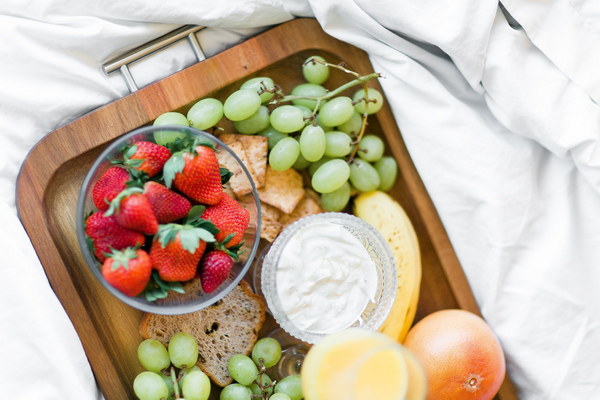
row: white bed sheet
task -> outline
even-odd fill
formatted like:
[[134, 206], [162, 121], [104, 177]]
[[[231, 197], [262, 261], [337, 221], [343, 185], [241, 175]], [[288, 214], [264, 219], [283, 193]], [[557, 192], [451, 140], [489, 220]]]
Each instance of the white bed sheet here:
[[[506, 8], [522, 27], [511, 27], [496, 2], [475, 0], [437, 1], [253, 0], [222, 2], [177, 0], [103, 1], [32, 0], [24, 6], [16, 0], [0, 2], [0, 262], [2, 289], [0, 293], [0, 397], [22, 399], [95, 399], [101, 397], [75, 331], [50, 288], [29, 241], [16, 216], [14, 194], [17, 172], [28, 151], [45, 133], [128, 92], [120, 77], [104, 77], [99, 66], [115, 55], [187, 23], [211, 26], [199, 38], [208, 56], [265, 27], [299, 16], [315, 16], [329, 33], [367, 51], [376, 70], [387, 76], [381, 81], [415, 163], [440, 214], [483, 313], [500, 338], [506, 352], [510, 372], [523, 400], [600, 400], [600, 212], [600, 156], [597, 150], [600, 133], [600, 46], [600, 7], [595, 0], [503, 1]], [[181, 46], [133, 70], [137, 81], [142, 85], [191, 63], [191, 54]]]

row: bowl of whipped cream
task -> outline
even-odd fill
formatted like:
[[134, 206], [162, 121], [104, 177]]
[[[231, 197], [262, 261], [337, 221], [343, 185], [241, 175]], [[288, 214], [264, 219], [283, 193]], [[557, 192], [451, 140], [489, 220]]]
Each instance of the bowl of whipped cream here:
[[289, 334], [307, 343], [314, 344], [327, 335], [352, 327], [377, 330], [385, 320], [393, 304], [396, 292], [397, 281], [395, 263], [390, 249], [384, 238], [370, 225], [361, 219], [350, 214], [329, 212], [312, 215], [300, 219], [284, 229], [270, 248], [263, 261], [261, 276], [262, 291], [272, 314], [281, 327]]

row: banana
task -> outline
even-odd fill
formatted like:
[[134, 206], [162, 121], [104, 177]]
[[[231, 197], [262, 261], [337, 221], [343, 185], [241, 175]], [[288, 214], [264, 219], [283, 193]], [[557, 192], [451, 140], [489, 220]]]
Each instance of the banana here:
[[397, 202], [384, 192], [374, 191], [361, 194], [354, 199], [354, 214], [367, 222], [380, 232], [389, 244], [396, 263], [398, 286], [395, 300], [388, 317], [380, 329], [381, 332], [398, 341], [402, 342], [413, 322], [418, 303], [421, 279], [421, 259], [417, 237], [411, 222], [403, 208]]

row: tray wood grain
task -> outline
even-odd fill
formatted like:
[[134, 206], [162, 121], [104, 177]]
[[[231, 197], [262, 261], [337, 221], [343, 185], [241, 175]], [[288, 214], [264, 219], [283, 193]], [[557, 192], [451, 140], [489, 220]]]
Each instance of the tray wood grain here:
[[[269, 75], [287, 91], [302, 81], [299, 65], [310, 55], [321, 55], [332, 62], [344, 61], [353, 69], [363, 74], [373, 71], [365, 53], [324, 33], [316, 21], [309, 19], [296, 19], [267, 31], [211, 58], [196, 64], [123, 98], [108, 104], [48, 134], [32, 150], [23, 164], [17, 183], [17, 203], [19, 214], [44, 268], [51, 285], [78, 333], [99, 385], [107, 400], [134, 399], [130, 383], [141, 368], [136, 358], [136, 349], [140, 339], [137, 328], [141, 312], [123, 304], [101, 286], [87, 267], [79, 251], [75, 231], [75, 212], [78, 193], [84, 177], [94, 160], [111, 141], [123, 134], [151, 122], [162, 113], [174, 110], [185, 112], [199, 98], [211, 96], [223, 99], [239, 86], [241, 80], [254, 76]], [[420, 299], [416, 320], [434, 311], [449, 308], [461, 308], [480, 314], [469, 285], [434, 206], [412, 162], [389, 107], [385, 105], [379, 113], [369, 119], [369, 132], [382, 135], [388, 144], [388, 152], [397, 159], [400, 170], [398, 181], [389, 193], [402, 204], [412, 221], [418, 236], [422, 255], [423, 273]], [[496, 399], [501, 400], [518, 399], [508, 376]], [[335, 87], [348, 78], [340, 71], [334, 71], [327, 86]]]

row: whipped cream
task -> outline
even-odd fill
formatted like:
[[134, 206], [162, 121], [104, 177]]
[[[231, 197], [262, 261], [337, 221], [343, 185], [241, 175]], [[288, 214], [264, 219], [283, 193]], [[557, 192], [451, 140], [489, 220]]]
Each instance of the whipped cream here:
[[319, 222], [304, 227], [293, 235], [283, 249], [277, 268], [276, 277], [277, 293], [283, 309], [293, 323], [299, 328], [308, 332], [322, 334], [334, 333], [349, 327], [359, 320], [361, 315], [369, 303], [374, 302], [377, 286], [377, 274], [376, 267], [365, 248], [356, 237], [341, 226], [330, 222]]

